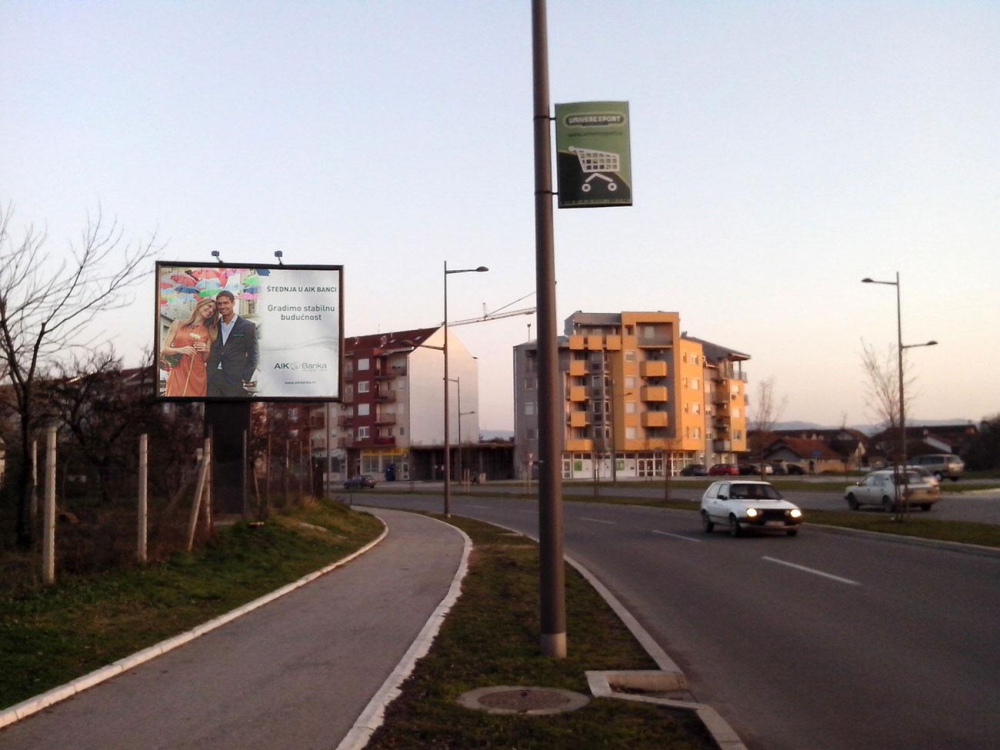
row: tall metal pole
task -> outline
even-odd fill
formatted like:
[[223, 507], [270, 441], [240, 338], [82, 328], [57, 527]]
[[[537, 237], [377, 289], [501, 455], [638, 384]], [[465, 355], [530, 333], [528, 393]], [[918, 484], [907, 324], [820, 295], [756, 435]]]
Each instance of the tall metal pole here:
[[443, 347], [444, 369], [444, 459], [444, 515], [450, 518], [451, 498], [450, 469], [450, 435], [449, 402], [449, 361], [448, 330], [448, 308], [447, 285], [448, 276], [447, 261], [444, 261], [444, 342]]
[[461, 396], [460, 377], [455, 379], [457, 386], [457, 414], [458, 418], [457, 425], [457, 438], [458, 444], [457, 459], [457, 474], [460, 482], [464, 482], [462, 455], [462, 434], [461, 430], [462, 424], [462, 417]]
[[546, 0], [532, 0], [533, 101], [533, 124], [535, 167], [535, 204], [536, 272], [539, 368], [539, 428], [540, 478], [539, 507], [541, 648], [544, 655], [564, 659], [567, 652], [564, 584], [562, 494], [558, 391], [558, 360], [556, 314], [554, 246], [547, 36]]
[[904, 388], [903, 355], [904, 350], [901, 323], [901, 289], [899, 272], [897, 270], [896, 275], [897, 307], [898, 349], [898, 367], [899, 389], [900, 440], [899, 453], [902, 467], [906, 465], [907, 459], [907, 451], [905, 431], [905, 409]]

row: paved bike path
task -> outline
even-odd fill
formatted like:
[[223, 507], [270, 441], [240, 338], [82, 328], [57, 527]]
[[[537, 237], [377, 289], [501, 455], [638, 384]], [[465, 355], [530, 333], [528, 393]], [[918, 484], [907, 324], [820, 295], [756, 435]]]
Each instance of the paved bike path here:
[[464, 540], [457, 530], [432, 519], [404, 512], [378, 510], [390, 530], [385, 540], [365, 555], [291, 593], [173, 651], [0, 731], [0, 748], [7, 750], [40, 750], [44, 748], [163, 750], [203, 749], [335, 748], [404, 656], [450, 588], [463, 556]]

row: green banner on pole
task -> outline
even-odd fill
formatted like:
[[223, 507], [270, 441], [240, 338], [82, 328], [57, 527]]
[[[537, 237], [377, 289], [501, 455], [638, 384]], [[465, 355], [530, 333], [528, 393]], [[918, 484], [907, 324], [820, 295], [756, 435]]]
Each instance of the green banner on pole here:
[[632, 206], [632, 190], [628, 102], [582, 102], [555, 105], [558, 190], [558, 208], [621, 206]]

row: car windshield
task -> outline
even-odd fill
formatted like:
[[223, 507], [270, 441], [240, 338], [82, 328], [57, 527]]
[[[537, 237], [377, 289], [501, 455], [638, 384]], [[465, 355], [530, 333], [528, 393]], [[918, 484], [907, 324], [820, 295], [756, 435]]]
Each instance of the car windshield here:
[[773, 486], [765, 484], [731, 484], [729, 497], [732, 499], [749, 500], [777, 500], [781, 499], [781, 495]]

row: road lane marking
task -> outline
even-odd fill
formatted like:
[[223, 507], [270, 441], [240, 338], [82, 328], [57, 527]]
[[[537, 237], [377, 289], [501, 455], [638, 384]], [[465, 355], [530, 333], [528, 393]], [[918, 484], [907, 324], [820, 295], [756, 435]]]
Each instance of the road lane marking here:
[[481, 505], [479, 504], [469, 504], [468, 507], [475, 508], [488, 508], [492, 506]]
[[692, 542], [697, 542], [699, 543], [703, 540], [690, 537], [663, 531], [657, 530], [652, 530], [652, 533], [657, 534], [663, 535]]
[[813, 574], [850, 585], [860, 586], [861, 583], [851, 580], [806, 567], [788, 562], [765, 556], [762, 559]]
[[581, 520], [605, 524], [610, 525], [617, 525], [616, 522], [609, 521], [598, 519], [587, 517], [580, 517]]

